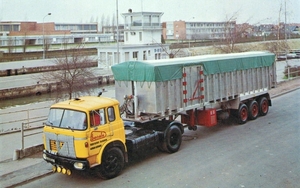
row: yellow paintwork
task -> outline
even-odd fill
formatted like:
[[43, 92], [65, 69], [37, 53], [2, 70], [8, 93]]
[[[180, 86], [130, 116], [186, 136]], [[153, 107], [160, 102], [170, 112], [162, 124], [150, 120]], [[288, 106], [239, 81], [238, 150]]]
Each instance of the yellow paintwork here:
[[[69, 100], [52, 105], [51, 108], [56, 108], [69, 109], [83, 112], [89, 114], [90, 111], [103, 108], [105, 109], [108, 107], [114, 107], [115, 111], [115, 120], [111, 122], [108, 121], [107, 112], [106, 117], [107, 123], [96, 127], [92, 127], [88, 124], [87, 130], [82, 130], [80, 131], [48, 126], [44, 126], [44, 132], [54, 133], [60, 135], [73, 136], [74, 138], [75, 153], [77, 158], [86, 158], [89, 162], [91, 166], [97, 165], [101, 163], [101, 159], [102, 153], [107, 145], [112, 142], [117, 141], [121, 141], [126, 149], [125, 138], [124, 125], [119, 112], [119, 102], [114, 99], [103, 97], [97, 97], [89, 96], [85, 97], [80, 97], [80, 100]], [[43, 134], [44, 146], [46, 147], [45, 140], [46, 140]], [[87, 114], [88, 121], [89, 123], [91, 118]], [[88, 147], [86, 147], [86, 143], [88, 143]], [[48, 150], [51, 148], [44, 148]]]

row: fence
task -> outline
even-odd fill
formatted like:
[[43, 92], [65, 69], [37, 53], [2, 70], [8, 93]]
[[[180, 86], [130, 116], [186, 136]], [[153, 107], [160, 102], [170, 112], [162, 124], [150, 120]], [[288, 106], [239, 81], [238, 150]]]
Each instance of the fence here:
[[287, 66], [285, 69], [284, 74], [285, 74], [285, 78], [289, 79], [293, 78], [298, 77], [300, 76], [300, 66], [296, 66], [292, 67], [291, 66]]
[[276, 64], [277, 79], [277, 83], [281, 83], [280, 82], [289, 80], [300, 76], [300, 59], [289, 59], [291, 60], [283, 61], [277, 61]]
[[21, 132], [22, 141], [21, 145], [21, 149], [24, 150], [24, 148], [25, 138], [28, 137], [42, 133], [42, 131], [39, 131], [31, 133], [26, 134], [27, 131], [34, 130], [38, 130], [42, 128], [43, 127], [42, 122], [44, 122], [47, 118], [49, 107], [38, 107], [40, 108], [35, 108], [8, 112], [0, 113], [0, 120], [1, 118], [0, 127], [0, 136], [4, 134], [8, 134], [12, 133]]

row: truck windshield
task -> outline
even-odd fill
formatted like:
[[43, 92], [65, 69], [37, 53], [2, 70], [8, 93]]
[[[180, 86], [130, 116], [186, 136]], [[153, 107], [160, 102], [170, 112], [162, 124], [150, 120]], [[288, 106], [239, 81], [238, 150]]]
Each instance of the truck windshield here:
[[50, 126], [64, 128], [74, 130], [84, 130], [87, 128], [86, 119], [86, 113], [77, 111], [65, 109], [50, 109], [50, 111], [46, 124]]

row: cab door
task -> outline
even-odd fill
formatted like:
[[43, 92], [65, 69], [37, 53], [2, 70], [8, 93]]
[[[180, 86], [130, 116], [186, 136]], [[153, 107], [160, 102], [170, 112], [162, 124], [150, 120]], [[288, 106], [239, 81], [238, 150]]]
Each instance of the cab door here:
[[111, 126], [107, 120], [107, 116], [106, 113], [105, 108], [101, 108], [103, 109], [94, 110], [90, 112], [89, 123], [90, 121], [89, 127], [90, 125], [89, 140], [89, 155], [91, 156], [99, 154], [101, 148], [106, 142], [110, 140], [113, 134], [113, 130]]
[[125, 144], [125, 134], [123, 121], [121, 120], [120, 115], [118, 112], [118, 106], [112, 106], [108, 107], [106, 112], [108, 121], [109, 121], [110, 126], [113, 131], [113, 137], [118, 139], [119, 140], [123, 143]]

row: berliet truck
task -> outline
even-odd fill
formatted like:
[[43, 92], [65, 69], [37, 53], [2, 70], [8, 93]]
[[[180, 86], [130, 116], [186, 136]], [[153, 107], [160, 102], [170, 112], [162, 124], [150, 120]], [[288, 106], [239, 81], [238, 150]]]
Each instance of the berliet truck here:
[[81, 170], [90, 171], [99, 177], [107, 179], [115, 177], [119, 175], [130, 155], [156, 148], [163, 152], [172, 153], [177, 152], [180, 148], [184, 129], [196, 130], [197, 126], [205, 126], [209, 127], [217, 125], [217, 120], [234, 116], [238, 123], [243, 124], [260, 116], [264, 116], [268, 113], [271, 102], [268, 90], [276, 85], [275, 55], [268, 52], [245, 52], [240, 53], [213, 55], [207, 55], [183, 58], [124, 62], [111, 67], [115, 81], [115, 98], [110, 98], [99, 95], [80, 97], [55, 104], [51, 106], [48, 118], [43, 131], [43, 138], [44, 144], [43, 159], [53, 165], [53, 171], [70, 175], [73, 170]]

